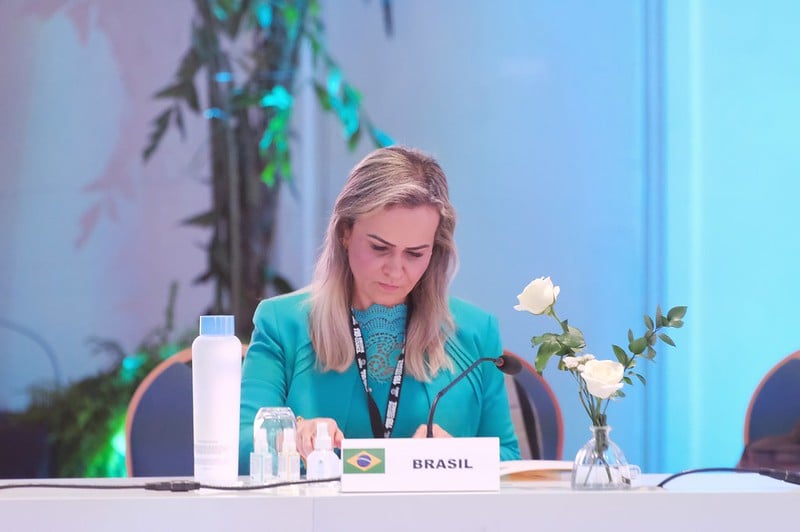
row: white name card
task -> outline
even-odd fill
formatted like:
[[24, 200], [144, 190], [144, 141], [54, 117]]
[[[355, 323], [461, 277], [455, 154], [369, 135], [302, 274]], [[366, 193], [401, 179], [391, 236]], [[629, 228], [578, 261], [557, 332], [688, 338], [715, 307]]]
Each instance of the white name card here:
[[500, 483], [499, 466], [499, 439], [495, 437], [477, 438], [400, 438], [378, 439], [343, 439], [342, 444], [342, 461], [341, 492], [495, 491], [499, 490]]

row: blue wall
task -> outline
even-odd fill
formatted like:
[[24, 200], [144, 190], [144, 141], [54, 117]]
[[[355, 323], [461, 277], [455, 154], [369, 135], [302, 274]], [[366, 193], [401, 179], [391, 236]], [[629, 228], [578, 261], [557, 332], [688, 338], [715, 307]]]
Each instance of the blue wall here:
[[796, 262], [800, 255], [796, 203], [799, 191], [800, 152], [796, 149], [796, 132], [800, 111], [797, 90], [800, 85], [800, 59], [796, 53], [800, 39], [795, 29], [800, 18], [800, 5], [788, 1], [759, 4], [744, 1], [722, 2], [665, 2], [665, 125], [666, 175], [664, 233], [666, 245], [665, 295], [670, 299], [686, 301], [691, 310], [681, 357], [667, 360], [664, 368], [663, 435], [658, 441], [666, 470], [691, 465], [731, 465], [740, 455], [744, 416], [751, 393], [772, 365], [800, 346], [795, 310], [800, 290]]

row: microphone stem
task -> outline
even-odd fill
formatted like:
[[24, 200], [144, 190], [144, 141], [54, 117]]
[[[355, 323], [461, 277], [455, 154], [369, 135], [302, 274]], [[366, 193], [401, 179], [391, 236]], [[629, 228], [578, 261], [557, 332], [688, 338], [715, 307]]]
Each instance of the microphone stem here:
[[456, 384], [472, 371], [478, 365], [483, 362], [490, 361], [496, 362], [498, 358], [492, 357], [482, 357], [477, 359], [452, 381], [440, 391], [436, 395], [431, 405], [427, 422], [426, 437], [431, 439], [433, 436], [433, 422], [435, 411], [440, 398]]

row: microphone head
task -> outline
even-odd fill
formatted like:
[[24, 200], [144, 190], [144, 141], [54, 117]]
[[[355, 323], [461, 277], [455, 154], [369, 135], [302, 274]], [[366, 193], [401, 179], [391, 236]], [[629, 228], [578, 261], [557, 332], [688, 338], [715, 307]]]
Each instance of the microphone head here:
[[506, 374], [511, 375], [515, 375], [519, 373], [522, 369], [522, 364], [517, 358], [504, 355], [502, 355], [495, 360], [495, 363], [498, 368]]

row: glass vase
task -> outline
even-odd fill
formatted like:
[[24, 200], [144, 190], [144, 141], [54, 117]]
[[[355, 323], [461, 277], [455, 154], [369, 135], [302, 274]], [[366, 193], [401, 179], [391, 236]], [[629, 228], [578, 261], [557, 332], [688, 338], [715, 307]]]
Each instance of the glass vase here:
[[621, 490], [630, 488], [632, 481], [632, 471], [621, 449], [609, 438], [610, 426], [591, 426], [593, 436], [577, 453], [573, 464], [571, 483], [573, 489], [588, 490]]

